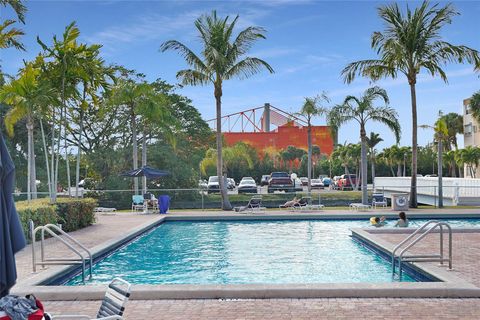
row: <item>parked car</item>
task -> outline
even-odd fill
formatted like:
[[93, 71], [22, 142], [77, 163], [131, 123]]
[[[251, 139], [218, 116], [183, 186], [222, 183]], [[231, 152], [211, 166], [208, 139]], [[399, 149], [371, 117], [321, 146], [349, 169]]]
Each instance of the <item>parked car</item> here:
[[250, 177], [243, 177], [238, 187], [238, 193], [257, 193], [257, 187], [256, 183], [254, 179]]
[[294, 180], [294, 190], [297, 191], [301, 191], [299, 192], [303, 191], [303, 184], [300, 178], [296, 178], [292, 180]]
[[268, 185], [268, 182], [270, 178], [270, 175], [262, 175], [260, 183], [261, 187], [262, 186]]
[[207, 193], [215, 193], [220, 192], [219, 187], [219, 181], [218, 176], [210, 176], [207, 185]]
[[324, 185], [320, 179], [312, 179], [311, 182], [311, 188], [314, 189], [323, 189], [324, 187]]
[[343, 190], [349, 189], [353, 190], [354, 184], [355, 186], [357, 182], [357, 178], [355, 174], [349, 174], [351, 175], [345, 174], [341, 176], [341, 177], [338, 181], [338, 189]]
[[269, 182], [268, 185], [268, 193], [272, 193], [275, 191], [279, 191], [294, 192], [295, 188], [293, 181], [287, 172], [272, 172], [270, 176]]
[[428, 174], [423, 177], [438, 177], [438, 175], [436, 174]]
[[332, 180], [333, 188], [334, 189], [338, 189], [338, 183], [341, 177], [342, 176], [334, 176]]
[[204, 179], [200, 179], [198, 182], [198, 188], [203, 189], [207, 189], [208, 185], [208, 182]]
[[234, 179], [232, 178], [227, 178], [227, 189], [230, 190], [234, 190], [236, 186], [236, 183]]
[[307, 186], [308, 184], [308, 178], [306, 177], [301, 177], [300, 179], [303, 186]]
[[324, 177], [322, 180], [322, 182], [325, 188], [326, 187], [330, 187], [330, 186], [332, 183], [332, 179], [331, 179], [328, 177]]

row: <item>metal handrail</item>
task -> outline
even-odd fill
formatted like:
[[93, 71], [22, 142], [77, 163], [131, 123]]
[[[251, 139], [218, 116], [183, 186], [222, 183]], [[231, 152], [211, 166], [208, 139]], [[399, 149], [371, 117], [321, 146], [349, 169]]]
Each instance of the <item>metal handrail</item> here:
[[433, 220], [427, 222], [426, 223], [416, 230], [401, 242], [394, 248], [391, 255], [392, 259], [392, 277], [395, 273], [395, 254], [398, 249], [407, 242], [414, 237], [419, 233], [424, 230], [427, 226], [433, 223], [437, 223], [439, 221]]
[[[36, 272], [36, 265], [40, 264], [44, 267], [47, 265], [71, 265], [81, 263], [82, 267], [82, 281], [85, 282], [85, 278], [86, 260], [89, 259], [89, 279], [92, 279], [92, 262], [93, 260], [91, 252], [84, 246], [57, 226], [53, 224], [49, 224], [35, 228], [34, 227], [33, 221], [29, 220], [32, 243], [33, 272]], [[79, 257], [78, 259], [66, 258], [61, 258], [45, 259], [45, 250], [44, 239], [45, 231], [49, 233], [53, 237], [57, 239], [67, 246], [67, 247]], [[36, 239], [36, 233], [41, 229], [41, 262], [36, 261], [35, 245]], [[65, 240], [63, 236], [71, 241], [87, 253], [88, 257], [86, 257], [70, 243]], [[52, 229], [59, 233], [60, 234], [55, 233]]]
[[[436, 221], [433, 220], [426, 223], [420, 228], [413, 233], [399, 244], [397, 245], [392, 253], [392, 276], [395, 272], [395, 252], [404, 244], [425, 229], [429, 225], [434, 224], [432, 226], [411, 242], [402, 250], [398, 256], [399, 264], [399, 277], [402, 278], [402, 261], [409, 262], [426, 262], [439, 261], [443, 265], [444, 260], [449, 262], [449, 269], [452, 270], [452, 229], [448, 223]], [[405, 253], [429, 234], [433, 232], [436, 228], [440, 228], [440, 249], [439, 254], [427, 255], [414, 255], [404, 256]], [[443, 227], [447, 227], [449, 234], [449, 254], [448, 259], [443, 257]]]

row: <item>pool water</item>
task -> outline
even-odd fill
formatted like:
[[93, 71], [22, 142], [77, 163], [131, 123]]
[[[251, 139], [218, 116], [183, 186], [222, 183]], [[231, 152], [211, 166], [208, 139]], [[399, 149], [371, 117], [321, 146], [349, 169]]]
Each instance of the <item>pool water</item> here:
[[[93, 279], [87, 283], [107, 283], [114, 277], [121, 277], [134, 284], [243, 284], [266, 283], [271, 284], [294, 283], [337, 283], [366, 282], [370, 283], [399, 281], [391, 277], [391, 265], [376, 254], [350, 238], [350, 228], [367, 227], [369, 222], [354, 220], [314, 220], [284, 221], [219, 221], [197, 222], [166, 222], [116, 251], [93, 266]], [[70, 286], [82, 284], [80, 275], [65, 283]], [[401, 281], [414, 281], [411, 277], [405, 276]]]

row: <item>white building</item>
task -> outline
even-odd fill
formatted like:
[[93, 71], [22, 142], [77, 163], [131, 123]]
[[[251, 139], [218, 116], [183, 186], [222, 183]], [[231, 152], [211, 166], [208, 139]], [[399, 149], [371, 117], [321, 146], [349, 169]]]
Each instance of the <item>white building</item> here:
[[[464, 140], [464, 147], [471, 146], [480, 146], [480, 129], [479, 124], [476, 119], [472, 116], [470, 108], [470, 99], [465, 99], [463, 102], [463, 110]], [[465, 165], [464, 167], [464, 177], [468, 177], [472, 178], [469, 171]], [[480, 174], [479, 170], [477, 170], [475, 178], [480, 178]]]

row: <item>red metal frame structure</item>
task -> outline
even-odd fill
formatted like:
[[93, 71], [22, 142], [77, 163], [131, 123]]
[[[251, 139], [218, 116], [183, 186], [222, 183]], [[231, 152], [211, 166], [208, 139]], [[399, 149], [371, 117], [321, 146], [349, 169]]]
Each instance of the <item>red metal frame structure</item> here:
[[[265, 116], [265, 110], [266, 106], [269, 108], [270, 123], [278, 127], [293, 121], [292, 125], [298, 127], [307, 126], [307, 122], [292, 114], [273, 106], [267, 104], [264, 106], [258, 107], [222, 116], [222, 132], [262, 132], [269, 131], [266, 127], [264, 122]], [[206, 121], [213, 129], [216, 129], [216, 118], [212, 119]], [[260, 117], [256, 116], [260, 113]]]

